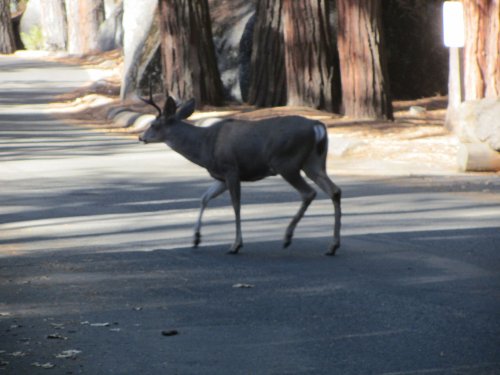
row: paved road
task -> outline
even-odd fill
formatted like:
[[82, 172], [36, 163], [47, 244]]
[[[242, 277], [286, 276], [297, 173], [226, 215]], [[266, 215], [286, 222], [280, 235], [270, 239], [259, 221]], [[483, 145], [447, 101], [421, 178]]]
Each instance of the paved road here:
[[[276, 178], [243, 186], [243, 226], [245, 246], [237, 257], [224, 254], [233, 238], [233, 218], [227, 195], [222, 197], [207, 211], [202, 248], [190, 249], [192, 230], [198, 207], [198, 198], [210, 184], [207, 174], [160, 145], [141, 145], [130, 139], [104, 134], [51, 119], [46, 104], [54, 94], [83, 84], [89, 77], [83, 69], [0, 57], [0, 374], [471, 374], [500, 374], [500, 184], [497, 176], [372, 177], [344, 176], [334, 178], [344, 191], [343, 245], [335, 258], [322, 256], [328, 245], [332, 219], [330, 203], [321, 194], [299, 226], [293, 246], [283, 251], [280, 240], [288, 221], [299, 203], [295, 192]], [[234, 288], [239, 283], [253, 287]]]

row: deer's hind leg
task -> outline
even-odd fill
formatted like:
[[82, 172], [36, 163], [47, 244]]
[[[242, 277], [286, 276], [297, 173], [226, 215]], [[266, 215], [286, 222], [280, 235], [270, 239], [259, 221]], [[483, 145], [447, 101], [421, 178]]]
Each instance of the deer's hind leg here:
[[285, 233], [283, 244], [284, 249], [291, 244], [294, 231], [299, 221], [300, 221], [308, 207], [315, 197], [316, 196], [316, 192], [304, 179], [301, 175], [299, 170], [294, 172], [280, 173], [283, 178], [299, 192], [302, 198], [302, 203], [300, 208], [291, 221]]
[[241, 183], [238, 175], [231, 173], [226, 176], [226, 185], [229, 190], [234, 211], [235, 215], [236, 235], [235, 240], [228, 253], [231, 254], [237, 254], [239, 250], [243, 245], [241, 226], [240, 210], [241, 202]]
[[334, 237], [332, 242], [326, 255], [335, 255], [336, 250], [340, 247], [341, 208], [341, 189], [336, 185], [333, 182], [326, 173], [325, 162], [326, 155], [313, 155], [306, 163], [303, 169], [307, 176], [312, 180], [329, 196], [333, 203], [334, 207]]

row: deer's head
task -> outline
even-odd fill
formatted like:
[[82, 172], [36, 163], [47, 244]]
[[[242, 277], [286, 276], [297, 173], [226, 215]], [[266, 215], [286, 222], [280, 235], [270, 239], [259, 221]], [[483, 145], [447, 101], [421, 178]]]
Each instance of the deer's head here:
[[191, 99], [178, 108], [174, 99], [170, 96], [167, 97], [163, 110], [153, 101], [151, 90], [151, 87], [149, 99], [140, 98], [146, 103], [151, 105], [156, 108], [158, 114], [155, 120], [153, 120], [148, 129], [144, 133], [139, 136], [139, 140], [145, 143], [152, 143], [165, 142], [167, 139], [167, 133], [169, 128], [187, 118], [194, 112], [195, 106], [195, 100]]

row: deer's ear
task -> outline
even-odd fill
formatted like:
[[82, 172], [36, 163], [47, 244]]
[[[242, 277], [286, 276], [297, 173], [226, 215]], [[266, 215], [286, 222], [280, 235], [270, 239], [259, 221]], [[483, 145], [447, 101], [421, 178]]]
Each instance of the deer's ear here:
[[173, 98], [169, 96], [166, 101], [165, 103], [163, 112], [164, 116], [168, 117], [174, 115], [176, 111], [177, 106], [174, 99]]
[[183, 104], [178, 111], [176, 115], [177, 119], [181, 120], [184, 119], [189, 118], [187, 117], [191, 116], [195, 109], [195, 99], [190, 99], [190, 100]]

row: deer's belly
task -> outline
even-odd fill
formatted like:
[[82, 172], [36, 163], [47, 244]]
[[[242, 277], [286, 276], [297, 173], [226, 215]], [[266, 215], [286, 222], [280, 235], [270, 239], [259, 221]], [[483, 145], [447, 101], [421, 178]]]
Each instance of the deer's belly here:
[[233, 165], [227, 170], [223, 168], [216, 170], [212, 170], [210, 174], [214, 178], [219, 180], [224, 181], [226, 174], [229, 174], [236, 170], [238, 174], [241, 181], [255, 181], [263, 179], [267, 177], [276, 175], [277, 174], [273, 169], [266, 165], [250, 164], [244, 165], [238, 165], [237, 167]]
[[239, 170], [240, 180], [243, 181], [255, 181], [263, 179], [269, 176], [276, 175], [276, 172], [270, 168], [266, 166], [264, 167], [260, 167], [242, 168]]

